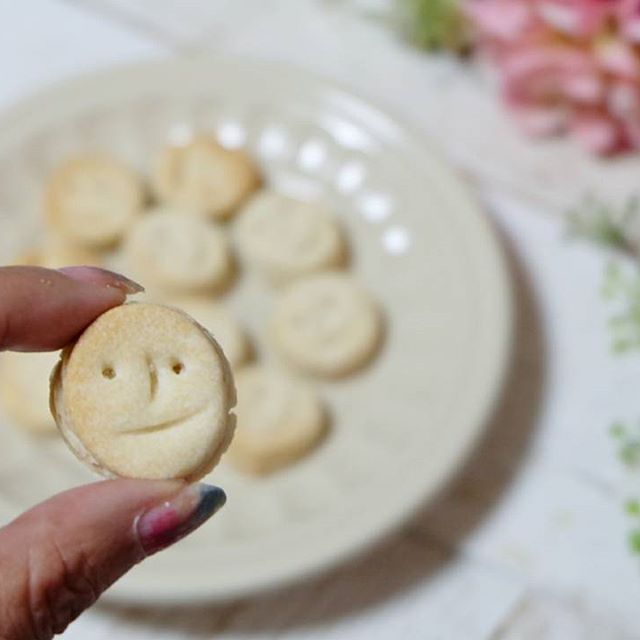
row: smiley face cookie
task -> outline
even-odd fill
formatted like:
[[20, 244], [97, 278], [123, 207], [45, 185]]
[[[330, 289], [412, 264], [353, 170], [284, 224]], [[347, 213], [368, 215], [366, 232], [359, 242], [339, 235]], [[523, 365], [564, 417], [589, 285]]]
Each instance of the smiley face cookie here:
[[125, 260], [133, 274], [151, 287], [178, 293], [194, 293], [223, 289], [233, 274], [233, 262], [229, 246], [224, 232], [213, 224], [196, 217], [186, 216], [173, 210], [158, 209], [140, 218], [128, 236], [125, 246]]
[[270, 325], [270, 332], [276, 347], [291, 364], [306, 372], [327, 377], [338, 377], [351, 373], [363, 366], [376, 352], [381, 342], [383, 327], [380, 311], [370, 295], [349, 276], [337, 273], [323, 273], [296, 281], [277, 300]]
[[226, 149], [219, 144], [214, 137], [200, 135], [184, 146], [167, 147], [161, 154], [156, 164], [153, 177], [156, 192], [160, 200], [167, 204], [188, 212], [204, 215], [218, 220], [227, 218], [233, 214], [237, 208], [258, 186], [260, 182], [258, 171], [247, 155], [240, 151]]
[[346, 256], [346, 244], [339, 223], [323, 208], [317, 204], [299, 201], [273, 192], [266, 191], [255, 196], [243, 210], [237, 224], [236, 232], [240, 252], [246, 261], [265, 273], [272, 282], [281, 283], [296, 277], [339, 266]]
[[47, 186], [45, 196], [45, 207], [50, 227], [74, 244], [93, 248], [108, 246], [119, 240], [140, 212], [144, 202], [144, 191], [142, 183], [133, 171], [109, 156], [93, 155], [76, 158], [60, 166], [52, 175]]
[[33, 432], [55, 434], [55, 423], [50, 413], [47, 390], [51, 373], [59, 358], [58, 352], [32, 353], [7, 352], [0, 354], [0, 403], [10, 419], [17, 425]]
[[265, 474], [281, 468], [301, 458], [318, 444], [326, 431], [326, 414], [321, 400], [310, 386], [285, 374], [279, 370], [254, 365], [243, 369], [237, 375], [238, 405], [237, 409], [238, 427], [232, 444], [229, 450], [229, 460], [240, 470], [254, 474]]
[[205, 475], [216, 464], [231, 441], [236, 417], [230, 412], [235, 404], [235, 388], [229, 365], [220, 347], [207, 331], [180, 310], [158, 305], [133, 303], [117, 307], [100, 316], [80, 337], [74, 345], [64, 350], [51, 382], [51, 408], [61, 433], [77, 456], [103, 474], [146, 479], [178, 478], [193, 481]]
[[98, 266], [102, 264], [103, 260], [99, 252], [75, 245], [70, 244], [58, 236], [54, 235], [48, 235], [43, 240], [41, 244], [23, 252], [14, 259], [13, 263], [18, 265], [33, 266], [38, 266], [53, 269], [57, 269], [67, 266], [91, 265]]

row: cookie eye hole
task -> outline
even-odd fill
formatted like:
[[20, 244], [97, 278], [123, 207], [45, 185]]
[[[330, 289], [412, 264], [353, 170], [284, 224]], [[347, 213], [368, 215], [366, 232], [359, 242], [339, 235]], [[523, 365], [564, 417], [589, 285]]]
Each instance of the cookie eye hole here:
[[174, 362], [176, 363], [173, 363], [171, 368], [173, 372], [177, 375], [179, 375], [184, 371], [184, 367], [183, 363], [179, 362]]
[[111, 366], [104, 366], [102, 370], [102, 376], [107, 379], [113, 379], [116, 377], [116, 373], [113, 367]]

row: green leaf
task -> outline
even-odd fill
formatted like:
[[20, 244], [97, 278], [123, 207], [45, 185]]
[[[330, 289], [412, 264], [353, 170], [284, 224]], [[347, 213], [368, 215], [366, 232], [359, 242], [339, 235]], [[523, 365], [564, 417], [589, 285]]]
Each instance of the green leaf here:
[[632, 517], [640, 517], [640, 500], [636, 499], [631, 499], [626, 502], [625, 506], [625, 510], [628, 515]]
[[623, 463], [627, 466], [634, 469], [640, 468], [640, 441], [636, 440], [629, 440], [623, 444], [619, 451], [619, 456]]
[[615, 422], [617, 423], [612, 424], [609, 430], [611, 436], [618, 439], [624, 437], [626, 434], [626, 429], [624, 425], [619, 422]]
[[445, 49], [460, 53], [467, 51], [471, 43], [469, 26], [463, 13], [461, 0], [396, 0], [396, 20], [403, 35], [414, 45], [426, 49]]
[[640, 271], [636, 268], [627, 268], [623, 271], [617, 263], [610, 263], [606, 268], [601, 289], [603, 296], [609, 303], [613, 307], [614, 311], [608, 322], [611, 335], [611, 349], [616, 354], [621, 354], [640, 349]]
[[629, 544], [629, 548], [634, 555], [640, 555], [640, 529], [635, 529], [630, 532], [628, 540]]
[[630, 428], [624, 425], [620, 422], [616, 422], [610, 428], [610, 434], [616, 441], [617, 454], [619, 458], [626, 466], [632, 470], [640, 470], [640, 425]]
[[618, 250], [628, 254], [637, 255], [637, 250], [631, 241], [631, 225], [640, 212], [640, 201], [637, 196], [631, 197], [622, 208], [612, 207], [592, 196], [587, 196], [582, 203], [567, 212], [568, 228], [568, 236], [587, 239], [606, 248]]

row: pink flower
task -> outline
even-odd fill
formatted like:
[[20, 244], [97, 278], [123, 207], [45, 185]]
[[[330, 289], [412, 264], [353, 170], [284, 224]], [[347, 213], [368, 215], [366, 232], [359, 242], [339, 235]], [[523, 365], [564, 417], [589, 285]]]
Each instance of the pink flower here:
[[528, 135], [535, 136], [546, 136], [555, 135], [565, 131], [568, 125], [568, 113], [563, 107], [559, 106], [538, 107], [523, 103], [513, 101], [511, 105], [512, 112], [516, 120], [521, 127]]
[[515, 47], [505, 54], [501, 61], [500, 73], [503, 84], [503, 90], [506, 96], [538, 103], [554, 103], [561, 99], [571, 100], [581, 103], [596, 104], [602, 100], [604, 93], [603, 77], [594, 58], [580, 50], [562, 45], [532, 46]]
[[629, 42], [613, 37], [603, 37], [595, 43], [594, 51], [595, 55], [599, 62], [602, 70], [620, 77], [635, 80], [640, 79], [640, 58], [634, 48]]
[[615, 1], [607, 0], [540, 0], [537, 4], [537, 13], [549, 26], [556, 29], [560, 32], [574, 37], [591, 37], [598, 33], [605, 25], [606, 21], [613, 15]]
[[618, 81], [610, 87], [607, 104], [609, 111], [613, 116], [625, 120], [629, 120], [637, 118], [640, 122], [640, 88], [637, 84], [622, 81]]
[[524, 130], [531, 135], [546, 135], [569, 134], [590, 151], [600, 154], [614, 153], [629, 148], [640, 148], [640, 54], [636, 46], [640, 41], [640, 0], [467, 0], [466, 12], [476, 29], [479, 43], [496, 67], [504, 100]]
[[640, 43], [640, 0], [618, 0], [616, 10], [616, 15], [618, 20], [618, 24], [622, 35], [629, 41], [633, 43]]
[[602, 155], [611, 154], [623, 149], [626, 143], [625, 135], [620, 124], [603, 112], [593, 111], [580, 111], [575, 114], [570, 124], [570, 131], [574, 138], [588, 151]]
[[476, 27], [487, 37], [505, 41], [515, 41], [524, 36], [533, 28], [537, 26], [535, 15], [529, 3], [510, 0], [485, 0], [480, 2], [471, 2], [466, 9], [467, 14], [475, 21]]

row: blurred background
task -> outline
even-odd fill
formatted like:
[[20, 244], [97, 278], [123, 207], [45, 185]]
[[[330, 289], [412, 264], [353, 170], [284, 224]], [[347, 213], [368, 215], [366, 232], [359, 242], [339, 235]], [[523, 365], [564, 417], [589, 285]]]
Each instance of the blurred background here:
[[640, 639], [638, 607], [640, 600], [640, 433], [637, 382], [640, 369], [640, 276], [637, 269], [640, 234], [636, 204], [640, 146], [640, 25], [637, 2], [583, 0], [49, 0], [2, 1], [0, 107], [9, 108], [36, 91], [81, 74], [135, 62], [210, 54], [290, 64], [338, 83], [422, 133], [472, 191], [498, 235], [513, 285], [515, 311], [513, 352], [506, 380], [483, 438], [449, 483], [399, 530], [368, 551], [312, 578], [227, 602], [150, 605], [106, 604], [97, 606], [70, 627], [64, 638], [90, 640], [104, 638], [412, 638], [466, 640], [591, 639]]

